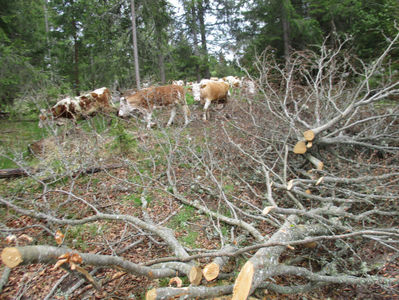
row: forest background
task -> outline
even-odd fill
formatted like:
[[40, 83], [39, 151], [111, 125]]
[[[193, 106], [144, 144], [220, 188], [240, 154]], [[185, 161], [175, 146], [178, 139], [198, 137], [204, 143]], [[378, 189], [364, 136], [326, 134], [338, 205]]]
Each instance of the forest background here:
[[[200, 0], [180, 1], [180, 12], [166, 0], [143, 1], [135, 0], [138, 53], [141, 79], [162, 84], [181, 79], [193, 81], [211, 76], [245, 75], [237, 66], [232, 58], [239, 59], [241, 66], [248, 69], [252, 76], [258, 75], [253, 63], [256, 55], [268, 47], [275, 49], [277, 56], [283, 60], [291, 51], [308, 49], [321, 44], [327, 36], [341, 38], [346, 35], [352, 37], [351, 42], [345, 45], [361, 58], [370, 62], [382, 52], [386, 36], [391, 36], [395, 32], [394, 23], [398, 16], [399, 3], [393, 0], [366, 1], [360, 0], [331, 1], [327, 0], [244, 1], [234, 0], [212, 1]], [[64, 1], [11, 1], [1, 0], [0, 34], [0, 106], [12, 105], [13, 101], [31, 90], [42, 90], [45, 98], [54, 99], [58, 95], [73, 91], [77, 94], [103, 86], [125, 89], [134, 87], [136, 83], [133, 55], [131, 1], [86, 1], [82, 0]], [[396, 61], [398, 55], [396, 51], [391, 58]]]

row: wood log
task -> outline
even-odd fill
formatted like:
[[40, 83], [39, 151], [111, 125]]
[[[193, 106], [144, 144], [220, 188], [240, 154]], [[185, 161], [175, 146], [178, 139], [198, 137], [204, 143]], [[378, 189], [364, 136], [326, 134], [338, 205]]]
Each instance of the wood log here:
[[107, 267], [121, 269], [132, 274], [141, 276], [145, 276], [152, 279], [155, 278], [172, 277], [176, 275], [176, 270], [165, 268], [160, 269], [148, 267], [136, 264], [122, 258], [116, 256], [87, 253], [79, 253], [70, 249], [50, 246], [38, 246], [10, 247], [4, 248], [1, 254], [1, 257], [4, 264], [10, 268], [13, 268], [19, 265], [26, 265], [39, 263], [48, 264], [53, 264], [57, 263], [59, 257], [68, 253], [75, 253], [82, 257], [83, 264], [103, 267]]
[[238, 300], [247, 299], [249, 295], [252, 284], [254, 273], [254, 265], [251, 261], [247, 261], [240, 272], [235, 282], [233, 290], [233, 295], [232, 300]]
[[306, 141], [310, 142], [314, 140], [315, 136], [315, 134], [312, 130], [308, 130], [303, 133], [304, 137], [306, 140]]
[[3, 271], [2, 275], [0, 279], [0, 294], [2, 293], [3, 289], [3, 287], [7, 284], [11, 270], [10, 268], [6, 266]]
[[148, 300], [174, 299], [200, 299], [213, 299], [219, 296], [231, 294], [233, 288], [232, 284], [227, 286], [215, 286], [211, 287], [205, 286], [198, 286], [200, 287], [193, 286], [178, 288], [171, 287], [157, 288], [152, 289], [147, 292], [145, 299]]
[[6, 247], [2, 252], [1, 257], [4, 264], [11, 269], [19, 265], [23, 260], [22, 256], [20, 252], [17, 248], [13, 247]]
[[305, 141], [301, 140], [302, 141], [298, 141], [293, 150], [294, 153], [298, 154], [302, 154], [306, 153], [307, 149]]
[[211, 262], [204, 267], [203, 272], [204, 277], [207, 281], [211, 281], [216, 278], [219, 274], [220, 270], [220, 266], [216, 263], [215, 262]]
[[[202, 272], [204, 276], [204, 277], [207, 281], [211, 281], [218, 277], [220, 273], [220, 270], [226, 265], [229, 260], [229, 256], [219, 256], [221, 257], [216, 257], [213, 261], [205, 266]], [[231, 253], [237, 250], [235, 247], [231, 245], [226, 245], [221, 251], [228, 253]]]
[[[274, 276], [274, 272], [279, 263], [279, 259], [282, 254], [288, 247], [282, 246], [275, 246], [273, 247], [261, 248], [246, 262], [235, 281], [233, 292], [233, 299], [245, 299], [268, 278]], [[319, 225], [298, 225], [299, 220], [298, 216], [292, 215], [286, 219], [284, 223], [277, 232], [275, 232], [269, 240], [269, 242], [288, 242], [297, 240], [303, 238], [311, 232], [314, 234], [321, 234], [326, 232], [326, 229]]]
[[324, 163], [315, 157], [309, 154], [307, 154], [306, 157], [316, 168], [318, 170], [323, 170], [324, 164]]
[[[36, 174], [37, 173], [42, 171], [41, 169], [27, 168], [10, 168], [8, 169], [0, 169], [0, 179], [5, 178], [9, 178], [24, 177]], [[97, 167], [89, 167], [85, 169], [76, 171], [72, 176], [75, 177], [79, 175], [91, 174], [106, 170], [109, 170], [119, 168], [123, 166], [123, 164], [112, 164], [112, 165]], [[46, 179], [43, 180], [46, 181]]]
[[0, 178], [8, 178], [23, 177], [31, 175], [29, 174], [33, 174], [36, 172], [32, 169], [16, 168], [11, 168], [7, 169], [1, 169], [0, 172]]
[[190, 271], [188, 277], [191, 284], [195, 285], [199, 285], [202, 279], [202, 272], [201, 268], [197, 266], [193, 266]]

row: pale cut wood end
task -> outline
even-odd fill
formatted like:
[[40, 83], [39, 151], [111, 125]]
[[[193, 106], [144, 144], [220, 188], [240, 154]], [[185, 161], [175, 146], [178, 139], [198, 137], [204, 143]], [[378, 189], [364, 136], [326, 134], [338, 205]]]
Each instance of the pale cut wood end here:
[[305, 141], [298, 141], [293, 150], [294, 153], [298, 154], [302, 154], [306, 153], [307, 150]]
[[247, 261], [240, 272], [235, 282], [233, 290], [233, 295], [232, 300], [238, 300], [247, 299], [248, 296], [252, 285], [252, 283], [254, 272], [254, 267], [252, 262], [251, 261]]
[[208, 281], [210, 281], [218, 277], [220, 270], [220, 268], [218, 264], [214, 262], [208, 264], [204, 267], [203, 272], [204, 278]]
[[314, 140], [315, 136], [314, 132], [312, 130], [308, 130], [303, 133], [303, 134], [306, 140], [310, 142]]
[[148, 300], [155, 300], [157, 296], [156, 289], [154, 288], [152, 289], [148, 291], [147, 291], [145, 299]]
[[194, 285], [198, 285], [201, 281], [202, 277], [202, 272], [201, 268], [197, 266], [193, 266], [190, 271], [189, 274], [189, 279], [190, 283]]
[[8, 248], [4, 248], [1, 255], [1, 258], [3, 262], [7, 267], [12, 268], [13, 268], [17, 266], [23, 261], [22, 256], [18, 249], [14, 247], [6, 247]]

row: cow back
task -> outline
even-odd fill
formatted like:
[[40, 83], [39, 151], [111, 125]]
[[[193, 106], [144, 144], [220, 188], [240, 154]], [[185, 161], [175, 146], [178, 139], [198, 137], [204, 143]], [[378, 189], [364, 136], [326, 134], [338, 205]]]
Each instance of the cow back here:
[[165, 85], [167, 86], [152, 87], [144, 89], [131, 96], [127, 97], [127, 101], [131, 106], [135, 107], [139, 107], [147, 109], [151, 109], [155, 107], [159, 107], [173, 105], [177, 104], [182, 102], [184, 98], [184, 87], [177, 85]]

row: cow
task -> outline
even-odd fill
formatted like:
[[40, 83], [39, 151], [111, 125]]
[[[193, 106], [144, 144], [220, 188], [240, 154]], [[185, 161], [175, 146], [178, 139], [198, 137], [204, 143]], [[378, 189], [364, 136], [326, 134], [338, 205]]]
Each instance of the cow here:
[[203, 79], [198, 83], [191, 83], [193, 82], [188, 83], [189, 89], [192, 93], [193, 95], [194, 101], [200, 102], [201, 101], [201, 97], [200, 92], [202, 86], [211, 81], [214, 82], [224, 82], [224, 80], [216, 77], [212, 77], [209, 79]]
[[47, 110], [42, 109], [39, 118], [39, 127], [42, 128], [45, 122], [50, 118], [53, 120], [56, 120], [60, 118], [73, 119], [74, 121], [91, 116], [99, 112], [106, 112], [112, 110], [111, 97], [111, 93], [109, 89], [104, 87], [83, 95], [74, 97], [68, 97], [63, 99], [59, 101], [53, 106]]
[[[200, 86], [200, 100], [201, 104], [204, 104], [203, 121], [207, 121], [207, 115], [208, 109], [211, 103], [211, 102], [226, 103], [229, 95], [229, 84], [225, 82], [217, 81], [208, 81], [208, 82]], [[194, 86], [193, 88], [193, 94], [194, 92]]]
[[235, 76], [226, 76], [228, 77], [223, 77], [223, 81], [227, 82], [230, 86], [230, 87], [235, 88], [237, 88], [241, 86], [241, 81], [239, 77]]
[[185, 84], [184, 80], [173, 80], [172, 82], [172, 86], [173, 85], [185, 86]]
[[176, 114], [176, 106], [182, 107], [186, 126], [189, 122], [188, 117], [190, 115], [190, 111], [186, 102], [184, 87], [177, 85], [167, 85], [165, 86], [152, 87], [143, 89], [132, 95], [126, 98], [122, 97], [120, 103], [120, 108], [118, 114], [120, 117], [124, 117], [135, 112], [143, 113], [145, 121], [147, 122], [147, 128], [150, 129], [154, 123], [151, 122], [152, 114], [154, 108], [165, 106], [171, 107], [171, 114], [167, 126], [171, 125]]
[[250, 95], [252, 96], [256, 94], [257, 89], [255, 81], [247, 77], [243, 77], [242, 79], [241, 77], [241, 82], [242, 92], [243, 92], [248, 95]]

